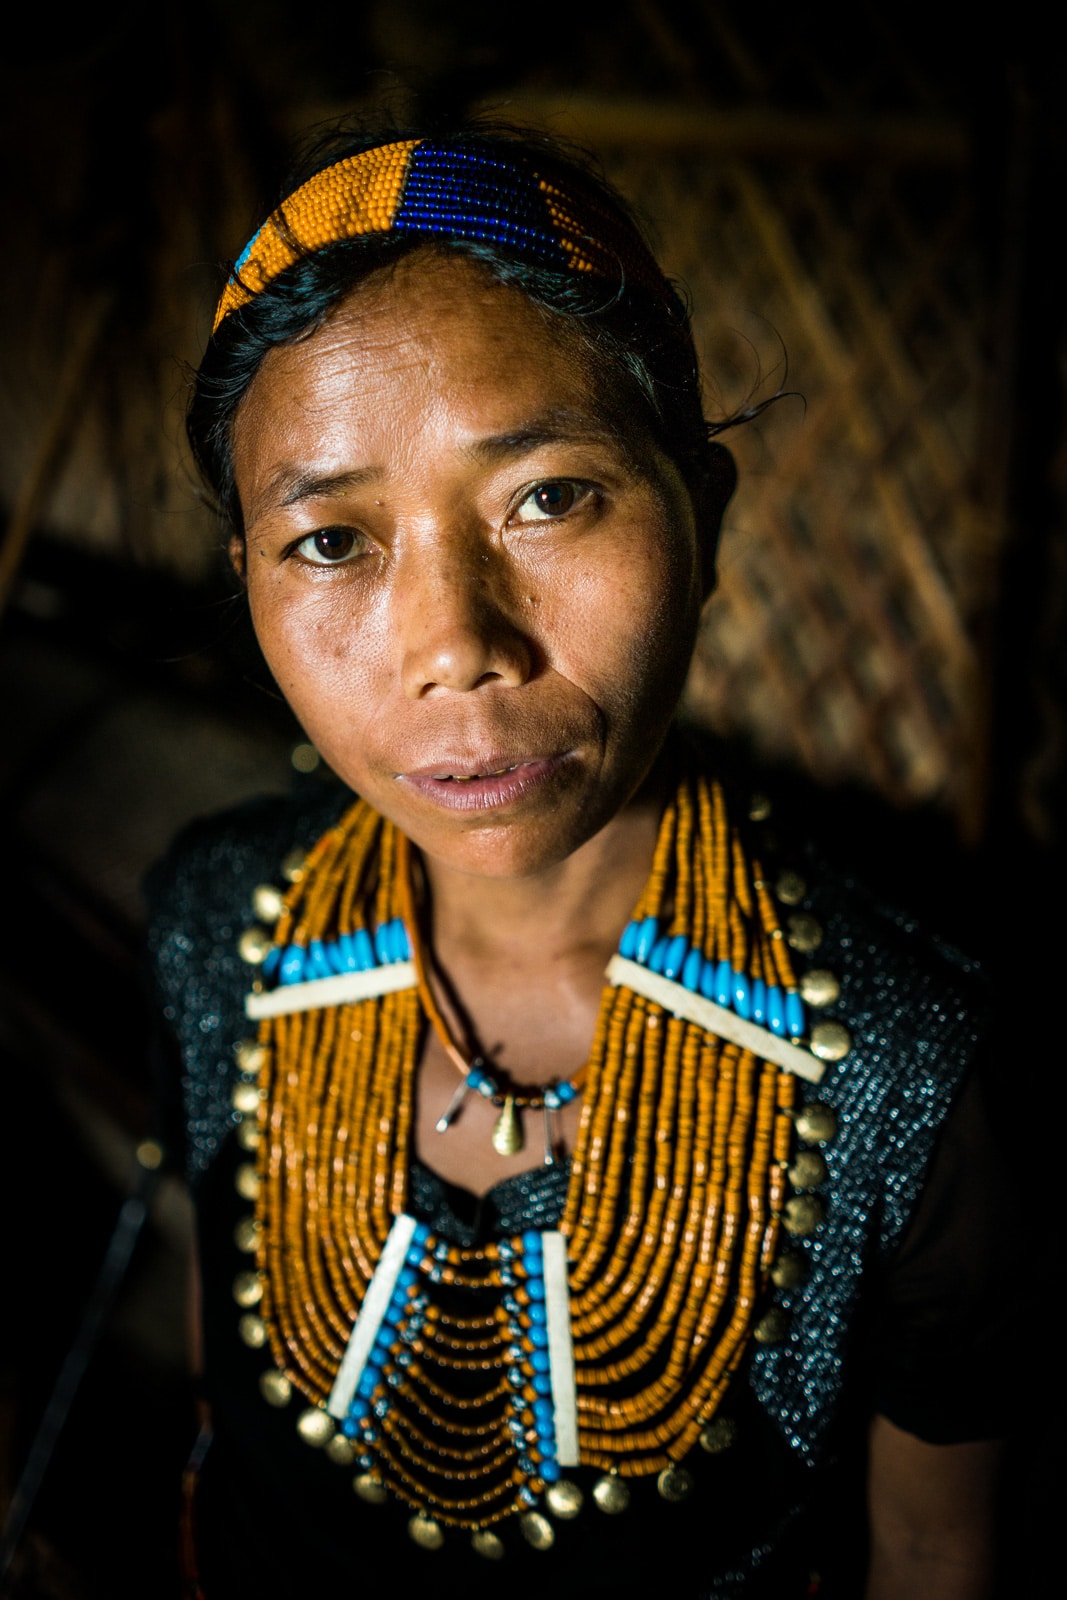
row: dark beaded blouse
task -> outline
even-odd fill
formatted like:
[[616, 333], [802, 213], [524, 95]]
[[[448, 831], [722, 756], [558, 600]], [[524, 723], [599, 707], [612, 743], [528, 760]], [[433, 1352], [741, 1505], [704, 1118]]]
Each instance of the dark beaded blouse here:
[[[592, 1471], [568, 1472], [586, 1493], [581, 1514], [556, 1524], [553, 1548], [536, 1552], [506, 1529], [503, 1563], [474, 1555], [462, 1534], [449, 1535], [442, 1551], [419, 1550], [406, 1536], [407, 1507], [366, 1505], [352, 1493], [352, 1474], [303, 1442], [293, 1425], [298, 1406], [271, 1408], [258, 1389], [268, 1356], [241, 1343], [231, 1285], [249, 1261], [233, 1239], [249, 1207], [235, 1194], [234, 1173], [245, 1156], [233, 1136], [234, 1045], [250, 1032], [242, 1011], [250, 973], [236, 949], [256, 884], [273, 881], [287, 852], [313, 843], [352, 797], [333, 788], [300, 802], [264, 801], [190, 828], [151, 879], [152, 945], [165, 1018], [181, 1055], [181, 1099], [171, 1085], [172, 1120], [181, 1133], [198, 1214], [207, 1384], [215, 1428], [197, 1499], [197, 1539], [207, 1600], [247, 1593], [278, 1597], [384, 1581], [426, 1582], [438, 1596], [498, 1594], [503, 1581], [512, 1596], [646, 1595], [802, 1595], [821, 1560], [820, 1528], [827, 1527], [841, 1573], [824, 1572], [823, 1595], [849, 1595], [863, 1547], [841, 1533], [862, 1524], [855, 1464], [872, 1411], [934, 1443], [996, 1436], [1003, 1421], [992, 1384], [1004, 1314], [990, 1284], [1005, 1211], [993, 1174], [980, 1073], [959, 1087], [977, 1052], [983, 994], [971, 965], [812, 860], [799, 864], [810, 889], [799, 911], [815, 919], [819, 941], [811, 963], [837, 974], [841, 995], [823, 1014], [847, 1026], [853, 1046], [810, 1095], [832, 1110], [837, 1133], [821, 1148], [827, 1175], [817, 1189], [825, 1219], [791, 1246], [806, 1259], [804, 1282], [774, 1290], [785, 1337], [753, 1348], [723, 1407], [737, 1440], [719, 1452], [693, 1451], [694, 1490], [682, 1504], [660, 1498], [653, 1479], [634, 1482], [629, 1510], [609, 1517], [591, 1503]], [[479, 1200], [412, 1163], [409, 1208], [448, 1240], [464, 1245], [558, 1222], [566, 1194], [567, 1166], [540, 1168], [501, 1183]]]

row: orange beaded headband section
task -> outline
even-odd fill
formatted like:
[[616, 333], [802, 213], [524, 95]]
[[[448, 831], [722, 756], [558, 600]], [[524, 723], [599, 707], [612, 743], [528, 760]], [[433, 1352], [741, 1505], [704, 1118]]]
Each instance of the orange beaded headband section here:
[[330, 245], [362, 235], [408, 233], [485, 242], [563, 271], [593, 273], [614, 283], [635, 282], [665, 303], [672, 297], [669, 286], [636, 230], [601, 198], [571, 186], [559, 176], [542, 174], [528, 154], [500, 143], [406, 140], [360, 152], [320, 171], [292, 193], [266, 221], [240, 255], [217, 308], [213, 333], [230, 313], [247, 303], [294, 263]]

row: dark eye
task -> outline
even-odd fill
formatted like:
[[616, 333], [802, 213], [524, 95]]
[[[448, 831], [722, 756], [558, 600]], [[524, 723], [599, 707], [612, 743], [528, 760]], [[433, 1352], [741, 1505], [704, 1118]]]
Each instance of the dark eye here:
[[553, 480], [536, 485], [525, 497], [515, 512], [515, 520], [522, 522], [545, 520], [565, 515], [576, 505], [586, 492], [581, 485], [567, 480]]
[[297, 552], [307, 561], [319, 565], [340, 564], [356, 553], [360, 537], [354, 530], [343, 527], [330, 527], [316, 532], [304, 538], [296, 547]]

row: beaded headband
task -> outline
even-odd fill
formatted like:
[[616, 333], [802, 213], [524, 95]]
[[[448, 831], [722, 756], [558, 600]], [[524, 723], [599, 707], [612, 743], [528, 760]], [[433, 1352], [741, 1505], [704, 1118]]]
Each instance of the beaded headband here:
[[213, 333], [229, 313], [245, 304], [295, 262], [331, 244], [368, 234], [411, 233], [493, 243], [562, 271], [593, 273], [615, 283], [636, 282], [666, 303], [672, 292], [636, 229], [594, 195], [569, 186], [557, 175], [543, 176], [528, 156], [500, 145], [407, 140], [357, 153], [321, 170], [291, 194], [265, 222], [240, 255], [217, 308]]

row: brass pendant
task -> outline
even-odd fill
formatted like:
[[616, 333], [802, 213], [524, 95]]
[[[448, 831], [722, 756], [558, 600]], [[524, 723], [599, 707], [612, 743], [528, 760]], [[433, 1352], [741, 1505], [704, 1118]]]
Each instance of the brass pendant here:
[[603, 1475], [593, 1486], [592, 1495], [595, 1503], [602, 1512], [611, 1515], [621, 1514], [627, 1510], [630, 1502], [630, 1490], [625, 1481], [613, 1471]]
[[522, 1534], [529, 1544], [536, 1550], [547, 1550], [555, 1543], [555, 1531], [550, 1521], [542, 1513], [531, 1511], [521, 1516], [520, 1523]]
[[660, 1472], [657, 1478], [657, 1488], [661, 1498], [669, 1502], [676, 1503], [686, 1499], [692, 1491], [694, 1481], [691, 1472], [675, 1463]]
[[495, 1560], [503, 1559], [505, 1552], [505, 1548], [503, 1542], [497, 1534], [490, 1529], [474, 1529], [471, 1538], [471, 1546], [476, 1553], [488, 1559]]
[[444, 1534], [439, 1524], [431, 1517], [418, 1513], [410, 1518], [408, 1524], [408, 1536], [420, 1547], [427, 1550], [438, 1550], [444, 1545]]
[[494, 1127], [492, 1135], [492, 1144], [495, 1151], [502, 1156], [509, 1156], [520, 1152], [524, 1146], [524, 1138], [521, 1121], [515, 1105], [514, 1095], [506, 1095], [502, 1109]]
[[578, 1485], [568, 1479], [559, 1479], [548, 1487], [545, 1493], [545, 1498], [548, 1508], [554, 1515], [562, 1520], [569, 1520], [577, 1516], [582, 1508], [583, 1494]]

